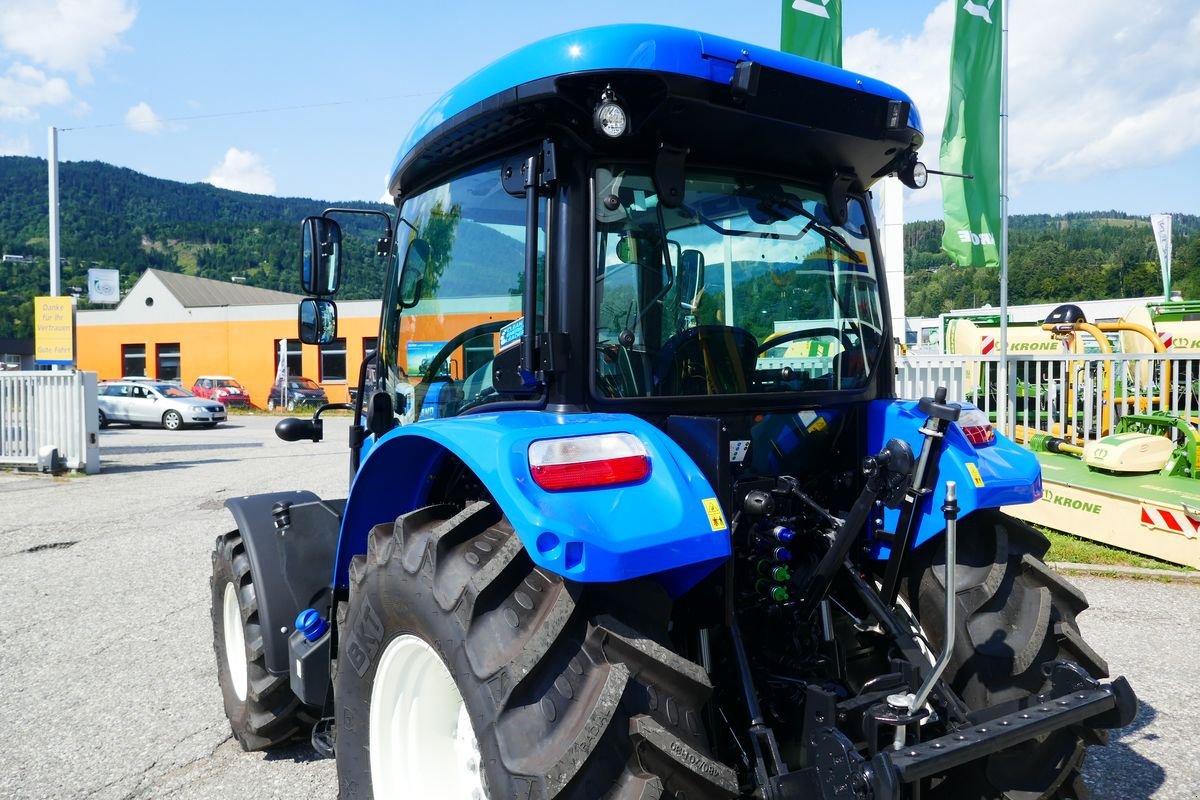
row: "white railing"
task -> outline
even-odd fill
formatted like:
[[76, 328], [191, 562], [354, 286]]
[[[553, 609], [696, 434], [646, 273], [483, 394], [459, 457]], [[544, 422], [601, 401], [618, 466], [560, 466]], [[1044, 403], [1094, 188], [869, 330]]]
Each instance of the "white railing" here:
[[68, 469], [93, 473], [99, 470], [97, 379], [95, 373], [81, 372], [0, 372], [0, 466], [37, 466], [44, 448], [56, 448], [60, 465]]
[[1026, 441], [1035, 433], [1046, 433], [1079, 443], [1100, 438], [1114, 431], [1117, 422], [1126, 414], [1165, 411], [1200, 421], [1200, 358], [1183, 358], [1166, 354], [1097, 354], [1009, 355], [1008, 360], [1008, 392], [997, 393], [998, 356], [908, 355], [897, 359], [896, 392], [900, 398], [912, 399], [932, 395], [937, 387], [946, 386], [948, 399], [971, 401], [989, 414], [997, 415], [998, 403], [1007, 401], [1005, 434]]

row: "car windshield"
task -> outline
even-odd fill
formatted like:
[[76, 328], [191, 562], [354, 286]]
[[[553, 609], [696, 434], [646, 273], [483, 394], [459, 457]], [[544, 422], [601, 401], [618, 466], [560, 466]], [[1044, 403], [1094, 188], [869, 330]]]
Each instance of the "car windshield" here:
[[240, 391], [242, 390], [241, 384], [234, 380], [216, 380], [213, 382], [214, 388], [228, 388]]
[[193, 393], [178, 386], [167, 384], [156, 384], [154, 387], [160, 394], [166, 397], [172, 398], [193, 397]]
[[882, 347], [883, 329], [876, 268], [865, 210], [860, 199], [850, 197], [846, 221], [836, 224], [823, 194], [803, 186], [734, 173], [694, 172], [687, 175], [682, 203], [676, 209], [661, 206], [649, 169], [642, 166], [611, 165], [595, 171], [596, 390], [609, 398], [855, 389], [865, 386]]
[[288, 383], [288, 388], [292, 389], [317, 390], [321, 388], [311, 379], [304, 378], [299, 379], [291, 379]]

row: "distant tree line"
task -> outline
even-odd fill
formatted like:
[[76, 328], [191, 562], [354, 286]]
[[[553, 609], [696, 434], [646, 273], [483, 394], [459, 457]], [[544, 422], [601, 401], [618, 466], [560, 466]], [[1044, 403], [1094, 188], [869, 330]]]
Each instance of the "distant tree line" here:
[[[298, 293], [299, 220], [333, 206], [393, 210], [386, 206], [361, 202], [335, 203], [299, 198], [276, 198], [154, 178], [100, 162], [71, 162], [60, 165], [60, 220], [63, 292], [79, 290], [86, 309], [86, 274], [90, 266], [120, 269], [124, 295], [148, 267], [226, 281], [236, 277], [247, 285]], [[1161, 292], [1157, 254], [1147, 220], [1114, 211], [1047, 215], [1024, 215], [1010, 218], [1010, 302], [1014, 304], [1155, 295]], [[43, 159], [0, 156], [0, 252], [33, 258], [31, 262], [0, 262], [0, 338], [32, 336], [32, 298], [49, 292], [48, 257], [47, 165]], [[998, 270], [954, 267], [940, 249], [942, 222], [909, 222], [905, 227], [907, 314], [930, 317], [946, 310], [999, 303]], [[341, 299], [366, 299], [380, 296], [384, 263], [375, 256], [375, 240], [383, 233], [379, 218], [342, 217], [345, 264]], [[1173, 286], [1190, 299], [1200, 297], [1200, 216], [1175, 215]], [[474, 246], [482, 265], [494, 243], [481, 238]]]

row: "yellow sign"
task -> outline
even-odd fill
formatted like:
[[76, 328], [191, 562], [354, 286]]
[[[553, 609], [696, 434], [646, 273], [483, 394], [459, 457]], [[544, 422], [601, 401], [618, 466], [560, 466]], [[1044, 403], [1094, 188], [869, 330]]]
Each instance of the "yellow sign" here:
[[981, 488], [985, 485], [982, 477], [975, 463], [973, 462], [967, 462], [966, 467], [972, 479], [974, 484], [977, 488]]
[[707, 498], [702, 501], [709, 520], [710, 526], [713, 531], [725, 530], [727, 526], [719, 503], [716, 498]]
[[75, 361], [75, 323], [73, 298], [67, 297], [35, 297], [34, 305], [35, 361], [39, 364], [64, 365], [73, 365]]

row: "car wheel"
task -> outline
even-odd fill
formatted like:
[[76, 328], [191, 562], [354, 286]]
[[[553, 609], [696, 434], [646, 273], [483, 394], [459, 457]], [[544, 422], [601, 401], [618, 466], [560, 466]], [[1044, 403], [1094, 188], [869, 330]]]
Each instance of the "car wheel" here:
[[99, 427], [102, 429], [107, 428], [109, 424], [108, 418], [101, 409], [98, 414]]
[[277, 404], [276, 400], [273, 398], [268, 399], [266, 407], [269, 412], [275, 411]]
[[292, 399], [287, 402], [287, 411], [294, 411], [297, 405], [296, 400]]
[[165, 429], [173, 431], [178, 430], [182, 427], [183, 423], [181, 415], [177, 411], [169, 410], [163, 414], [162, 424]]

